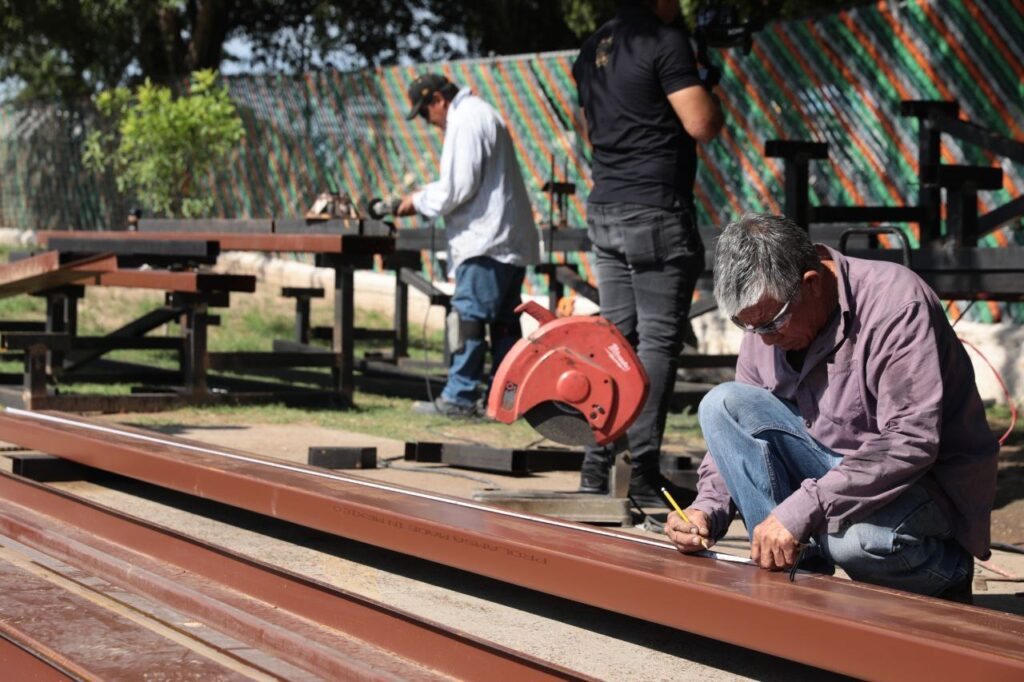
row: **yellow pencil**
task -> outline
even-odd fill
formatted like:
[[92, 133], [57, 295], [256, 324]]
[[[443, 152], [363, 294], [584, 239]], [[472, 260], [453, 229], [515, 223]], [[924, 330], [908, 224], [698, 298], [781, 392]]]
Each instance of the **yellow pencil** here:
[[[661, 491], [673, 507], [683, 521], [688, 524], [691, 524], [691, 522], [685, 513], [664, 486]], [[700, 538], [702, 546], [706, 549], [710, 548], [705, 538]]]

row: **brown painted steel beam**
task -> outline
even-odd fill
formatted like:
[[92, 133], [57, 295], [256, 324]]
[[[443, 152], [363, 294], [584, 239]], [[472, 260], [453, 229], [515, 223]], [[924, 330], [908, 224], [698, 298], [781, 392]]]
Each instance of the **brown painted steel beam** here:
[[78, 281], [87, 277], [117, 270], [117, 257], [110, 254], [103, 254], [62, 264], [59, 252], [48, 252], [39, 255], [0, 265], [0, 297], [31, 293], [61, 286]]
[[[470, 679], [557, 680], [585, 679], [571, 671], [376, 602], [115, 511], [64, 492], [5, 473], [0, 473], [0, 532], [28, 546], [179, 611], [325, 679], [381, 678], [400, 679]], [[139, 667], [137, 679], [149, 670]], [[0, 593], [0, 614], [4, 602]]]
[[682, 556], [667, 542], [495, 508], [482, 504], [289, 463], [196, 442], [60, 415], [7, 410], [0, 418], [0, 439], [148, 482], [613, 611], [857, 677], [894, 680], [957, 679], [1018, 680], [1024, 676], [1024, 618], [814, 574], [802, 574], [792, 584], [785, 574], [758, 570], [748, 565], [696, 556]]
[[255, 291], [256, 281], [255, 276], [214, 273], [202, 273], [183, 271], [142, 270], [122, 269], [117, 271], [101, 274], [78, 283], [87, 285], [153, 289], [167, 291], [194, 293], [212, 291], [228, 291], [250, 293]]
[[39, 244], [46, 245], [51, 238], [72, 237], [78, 239], [122, 241], [130, 240], [147, 241], [217, 241], [221, 251], [299, 252], [334, 254], [388, 254], [394, 250], [395, 241], [394, 237], [380, 236], [329, 234], [251, 234], [232, 232], [131, 232], [41, 231], [36, 234]]
[[38, 654], [33, 652], [23, 643], [0, 631], [0, 669], [15, 679], [26, 680], [45, 680], [49, 682], [71, 682], [76, 679], [52, 664], [42, 659]]
[[12, 561], [7, 556], [11, 553], [0, 550], [0, 636], [16, 644], [53, 668], [46, 676], [37, 678], [26, 676], [33, 662], [25, 659], [26, 668], [2, 671], [5, 679], [15, 680], [60, 678], [62, 670], [74, 679], [109, 680], [119, 679], [204, 680], [244, 680], [242, 675], [107, 608], [73, 592], [33, 570], [33, 566]]

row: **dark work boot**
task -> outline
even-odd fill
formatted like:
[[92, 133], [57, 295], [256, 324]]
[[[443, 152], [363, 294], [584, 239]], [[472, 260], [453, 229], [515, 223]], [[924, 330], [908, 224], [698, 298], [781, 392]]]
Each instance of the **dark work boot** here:
[[609, 490], [609, 479], [610, 459], [607, 453], [602, 450], [588, 450], [585, 454], [581, 469], [581, 477], [578, 492], [594, 494], [607, 494]]

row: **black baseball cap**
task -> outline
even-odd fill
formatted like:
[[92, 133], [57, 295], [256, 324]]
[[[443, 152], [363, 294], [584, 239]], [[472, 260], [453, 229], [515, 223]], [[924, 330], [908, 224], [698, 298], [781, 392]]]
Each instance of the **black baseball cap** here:
[[430, 73], [418, 76], [409, 86], [407, 92], [411, 108], [406, 117], [411, 120], [419, 114], [421, 108], [432, 98], [433, 94], [440, 91], [450, 84], [449, 80], [440, 74]]

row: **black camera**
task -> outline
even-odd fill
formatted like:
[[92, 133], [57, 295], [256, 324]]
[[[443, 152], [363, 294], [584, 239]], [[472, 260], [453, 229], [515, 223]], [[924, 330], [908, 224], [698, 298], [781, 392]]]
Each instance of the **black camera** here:
[[710, 91], [719, 81], [722, 73], [710, 58], [708, 48], [725, 48], [740, 47], [744, 54], [750, 51], [752, 43], [752, 35], [764, 26], [763, 17], [757, 12], [743, 19], [736, 6], [727, 2], [714, 0], [700, 4], [697, 10], [694, 33], [697, 49], [697, 58], [701, 68], [701, 80]]

